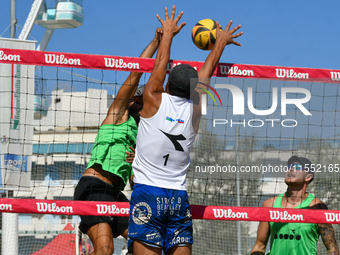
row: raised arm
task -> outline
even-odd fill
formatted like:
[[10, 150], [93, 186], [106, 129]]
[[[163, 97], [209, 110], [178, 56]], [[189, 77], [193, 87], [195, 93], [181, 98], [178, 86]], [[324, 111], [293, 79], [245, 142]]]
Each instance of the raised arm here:
[[170, 57], [170, 50], [172, 42], [173, 37], [185, 26], [185, 23], [181, 23], [178, 27], [177, 25], [178, 21], [182, 18], [183, 13], [182, 11], [175, 20], [175, 6], [173, 6], [170, 19], [169, 17], [167, 8], [165, 8], [165, 21], [162, 20], [158, 14], [157, 15], [158, 20], [161, 22], [162, 26], [163, 35], [160, 44], [156, 57], [154, 65], [153, 70], [147, 83], [145, 87], [144, 94], [144, 105], [143, 109], [141, 113], [141, 117], [147, 118], [153, 116], [157, 111], [161, 102], [161, 93], [164, 91], [163, 86], [165, 80], [166, 74], [166, 67], [169, 61]]
[[201, 116], [201, 95], [205, 93], [201, 88], [206, 89], [206, 87], [201, 83], [210, 85], [210, 80], [219, 62], [221, 56], [223, 52], [226, 45], [233, 44], [241, 47], [241, 44], [233, 40], [243, 34], [243, 32], [238, 33], [234, 35], [234, 34], [241, 26], [241, 24], [230, 30], [231, 24], [232, 26], [232, 21], [230, 21], [227, 26], [225, 30], [220, 30], [221, 28], [220, 24], [216, 21], [216, 41], [214, 46], [198, 73], [199, 79], [199, 83], [196, 89], [198, 95], [196, 95], [197, 102], [194, 103], [193, 114], [193, 126], [195, 131], [197, 132]]
[[[108, 111], [107, 116], [101, 125], [108, 124], [119, 124], [124, 122], [128, 119], [128, 115], [125, 114], [127, 110], [135, 92], [138, 86], [140, 79], [143, 74], [142, 72], [131, 72], [119, 90], [116, 97], [114, 101], [111, 105]], [[159, 27], [156, 30], [155, 36], [149, 44], [144, 50], [140, 56], [140, 57], [145, 58], [151, 58], [154, 54], [158, 48], [162, 35], [162, 31]]]

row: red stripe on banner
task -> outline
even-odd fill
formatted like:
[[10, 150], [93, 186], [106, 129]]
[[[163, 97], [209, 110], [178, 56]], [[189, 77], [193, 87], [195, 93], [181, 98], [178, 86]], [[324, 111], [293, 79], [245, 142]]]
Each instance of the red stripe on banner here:
[[[340, 224], [340, 210], [317, 210], [316, 214], [314, 209], [290, 209], [259, 207], [245, 207], [223, 206], [213, 206], [191, 205], [190, 207], [194, 219], [214, 220], [251, 221], [282, 222], [311, 223], [317, 223]], [[26, 199], [20, 199], [0, 198], [0, 212], [15, 213], [53, 214], [80, 215], [120, 216], [125, 217], [129, 217], [129, 202], [119, 202], [111, 203], [107, 202], [85, 201], [50, 200]]]
[[[40, 51], [0, 48], [0, 63], [51, 66], [96, 69], [102, 69], [120, 71], [146, 72], [151, 74], [154, 62], [154, 59], [101, 55], [96, 55]], [[228, 63], [220, 63], [214, 73], [214, 76], [221, 77], [246, 78], [275, 79], [279, 80], [302, 81], [308, 81], [338, 83], [340, 80], [340, 70], [304, 68], [255, 65]], [[175, 66], [179, 64], [190, 64], [199, 71], [202, 67], [204, 62], [185, 61], [177, 60], [170, 60], [167, 67], [168, 72]]]

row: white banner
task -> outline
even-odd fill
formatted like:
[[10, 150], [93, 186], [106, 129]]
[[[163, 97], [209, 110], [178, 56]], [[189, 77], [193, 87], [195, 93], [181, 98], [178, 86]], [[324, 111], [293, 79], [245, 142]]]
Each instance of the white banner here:
[[[18, 190], [29, 189], [31, 176], [33, 133], [34, 105], [34, 84], [35, 67], [26, 65], [14, 64], [0, 64], [0, 171], [0, 189], [17, 191]], [[35, 41], [25, 41], [13, 39], [0, 38], [0, 48], [35, 50]]]

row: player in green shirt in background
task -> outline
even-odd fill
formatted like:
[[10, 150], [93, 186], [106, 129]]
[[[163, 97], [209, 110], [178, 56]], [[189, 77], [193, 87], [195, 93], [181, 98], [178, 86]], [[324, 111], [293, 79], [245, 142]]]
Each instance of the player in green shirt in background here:
[[[333, 228], [331, 224], [294, 223], [264, 222], [260, 222], [258, 229], [256, 242], [252, 250], [251, 255], [260, 255], [265, 254], [267, 243], [270, 236], [270, 255], [310, 255], [317, 254], [317, 244], [320, 234], [329, 255], [334, 255], [339, 254], [339, 249], [335, 237]], [[310, 209], [328, 209], [325, 203], [306, 191], [308, 185], [314, 178], [314, 171], [310, 171], [312, 166], [311, 161], [303, 157], [293, 156], [288, 161], [288, 166], [289, 170], [286, 174], [285, 181], [288, 187], [285, 193], [274, 197], [267, 200], [263, 203], [262, 207], [281, 208]]]

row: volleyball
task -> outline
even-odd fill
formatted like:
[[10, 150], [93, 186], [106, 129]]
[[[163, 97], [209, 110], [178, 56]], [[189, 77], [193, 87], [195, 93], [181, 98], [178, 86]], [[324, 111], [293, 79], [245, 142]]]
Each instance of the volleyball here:
[[192, 34], [192, 39], [194, 43], [199, 49], [206, 50], [211, 50], [214, 46], [216, 39], [216, 21], [215, 21], [211, 19], [204, 19], [200, 21], [193, 27]]

